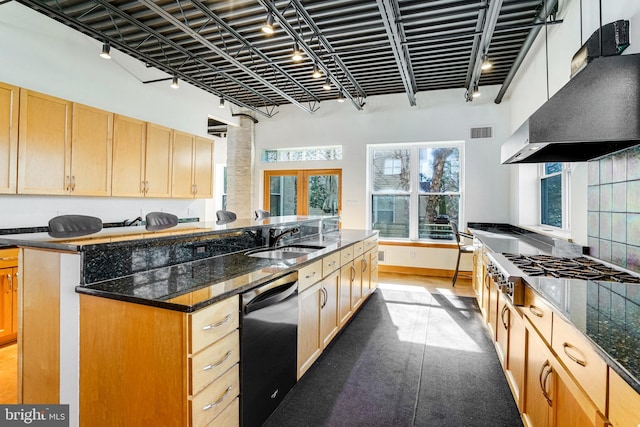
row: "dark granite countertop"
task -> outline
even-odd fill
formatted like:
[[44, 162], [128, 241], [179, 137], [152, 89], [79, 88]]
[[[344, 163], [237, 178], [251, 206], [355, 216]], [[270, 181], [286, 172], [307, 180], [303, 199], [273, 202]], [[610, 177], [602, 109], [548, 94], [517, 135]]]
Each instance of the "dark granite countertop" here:
[[127, 245], [134, 239], [149, 239], [158, 237], [166, 238], [168, 233], [178, 233], [198, 235], [203, 235], [219, 233], [231, 230], [248, 229], [263, 226], [284, 226], [302, 221], [326, 218], [322, 216], [281, 216], [272, 217], [257, 221], [252, 219], [239, 218], [233, 222], [222, 224], [215, 222], [196, 222], [180, 223], [173, 228], [157, 231], [147, 231], [145, 226], [115, 227], [104, 228], [99, 232], [75, 238], [53, 238], [45, 231], [38, 231], [30, 233], [0, 234], [0, 245], [13, 246], [20, 246], [76, 252], [80, 251], [84, 248], [92, 245], [92, 239], [99, 243], [110, 239], [112, 245], [122, 244]]
[[[555, 310], [554, 315], [559, 315], [568, 321], [591, 342], [592, 346], [615, 371], [640, 394], [640, 285], [622, 283], [541, 277], [526, 277], [525, 284], [546, 300]], [[543, 236], [533, 236], [528, 233], [521, 235], [507, 227], [493, 227], [474, 224], [476, 228], [470, 227], [470, 231], [491, 251], [500, 253], [545, 254], [564, 256], [580, 256], [577, 245], [574, 249], [563, 242]]]
[[251, 288], [282, 276], [341, 248], [375, 235], [377, 231], [363, 230], [340, 230], [339, 233], [331, 235], [329, 240], [300, 241], [295, 243], [326, 246], [325, 248], [299, 258], [284, 260], [279, 260], [251, 257], [247, 256], [242, 253], [235, 253], [137, 273], [126, 277], [75, 287], [78, 293], [109, 298], [185, 312], [192, 312], [216, 302], [243, 292]]

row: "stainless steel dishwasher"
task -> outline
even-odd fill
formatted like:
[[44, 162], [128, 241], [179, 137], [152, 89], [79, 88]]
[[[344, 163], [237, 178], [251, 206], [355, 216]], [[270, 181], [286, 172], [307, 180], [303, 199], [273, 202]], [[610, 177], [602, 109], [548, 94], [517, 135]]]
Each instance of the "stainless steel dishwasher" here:
[[298, 317], [298, 276], [296, 272], [276, 279], [243, 294], [241, 301], [240, 345], [241, 361], [241, 387], [240, 391], [241, 401], [241, 423], [243, 427], [261, 426], [297, 381], [297, 339]]

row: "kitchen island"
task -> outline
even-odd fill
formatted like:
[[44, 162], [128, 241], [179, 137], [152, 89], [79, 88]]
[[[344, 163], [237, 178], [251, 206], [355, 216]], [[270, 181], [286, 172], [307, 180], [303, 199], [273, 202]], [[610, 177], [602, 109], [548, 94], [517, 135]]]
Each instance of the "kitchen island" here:
[[[20, 246], [21, 294], [22, 311], [19, 344], [21, 355], [19, 394], [22, 403], [70, 403], [71, 425], [110, 425], [134, 420], [165, 425], [200, 425], [218, 416], [237, 421], [238, 370], [238, 298], [243, 292], [295, 271], [299, 274], [301, 301], [304, 294], [319, 297], [305, 299], [307, 310], [317, 301], [319, 311], [328, 304], [328, 284], [332, 279], [337, 286], [332, 294], [335, 313], [331, 339], [341, 325], [339, 315], [351, 316], [370, 292], [375, 289], [377, 233], [363, 230], [339, 230], [336, 217], [280, 217], [222, 225], [186, 224], [161, 232], [151, 233], [134, 226], [124, 233], [109, 229], [91, 236], [69, 240], [53, 239], [45, 234], [3, 236], [2, 243]], [[246, 256], [246, 252], [267, 248], [270, 230], [282, 232], [292, 228], [299, 229], [298, 233], [284, 237], [280, 244], [314, 247], [314, 251], [284, 260]], [[300, 342], [304, 343], [301, 376], [328, 342], [310, 353], [314, 324], [303, 323], [301, 311]], [[192, 373], [204, 353], [208, 356], [204, 377]], [[355, 262], [367, 274], [346, 275], [342, 284], [340, 270], [356, 271]], [[217, 357], [221, 348], [235, 340], [236, 344]], [[201, 330], [216, 332], [198, 339]]]
[[[603, 425], [609, 421], [615, 426], [638, 425], [640, 418], [640, 284], [623, 282], [625, 278], [637, 283], [638, 277], [583, 255], [583, 248], [566, 241], [536, 234], [517, 227], [486, 224], [472, 224], [469, 228], [475, 239], [474, 288], [506, 376], [526, 425]], [[547, 259], [553, 262], [559, 260], [576, 260], [590, 266], [589, 274], [599, 271], [621, 277], [621, 281], [591, 280], [579, 277], [579, 270], [566, 272], [555, 266], [548, 269], [559, 277], [544, 276], [538, 267], [515, 267], [508, 260], [524, 266], [528, 259]], [[518, 288], [518, 281], [522, 284], [522, 301], [514, 301], [508, 281]]]

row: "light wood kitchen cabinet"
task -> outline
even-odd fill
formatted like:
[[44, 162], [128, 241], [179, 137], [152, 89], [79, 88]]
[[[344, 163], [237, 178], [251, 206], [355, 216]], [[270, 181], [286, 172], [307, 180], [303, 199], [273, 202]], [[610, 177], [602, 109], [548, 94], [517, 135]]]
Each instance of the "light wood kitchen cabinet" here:
[[552, 348], [558, 358], [585, 391], [601, 413], [606, 413], [607, 377], [607, 364], [595, 351], [584, 337], [576, 331], [564, 320], [559, 316], [554, 316], [552, 336]]
[[320, 283], [317, 283], [299, 293], [298, 301], [299, 307], [298, 334], [298, 379], [300, 379], [322, 352], [322, 346], [320, 334], [320, 320], [321, 302], [323, 297]]
[[112, 196], [129, 197], [151, 197], [166, 198], [171, 196], [171, 173], [172, 133], [171, 129], [117, 114], [114, 119], [112, 190]]
[[544, 341], [530, 322], [525, 321], [527, 347], [526, 358], [525, 394], [522, 412], [526, 427], [548, 426], [553, 427], [602, 427], [608, 424], [607, 420], [588, 396], [568, 372], [563, 364], [558, 361]]
[[608, 417], [614, 427], [637, 427], [640, 423], [640, 395], [617, 373], [613, 369], [609, 368], [609, 398]]
[[500, 290], [490, 275], [488, 279], [489, 287], [487, 297], [488, 299], [487, 304], [487, 312], [488, 324], [492, 338], [495, 342], [497, 334], [499, 319], [498, 305], [498, 301], [500, 294]]
[[69, 194], [81, 196], [111, 196], [112, 151], [113, 113], [80, 104], [74, 102], [73, 107], [72, 127], [71, 158], [69, 176]]
[[543, 339], [547, 344], [551, 343], [552, 326], [553, 316], [552, 309], [544, 300], [528, 287], [525, 287], [525, 296], [524, 307], [522, 307], [523, 316], [527, 317], [532, 324], [538, 331]]
[[521, 315], [517, 309], [508, 303], [504, 294], [500, 294], [498, 301], [498, 311], [496, 337], [496, 349], [508, 382], [515, 400], [519, 407], [521, 407], [522, 388], [524, 371], [525, 355], [525, 337], [524, 322]]
[[[238, 348], [239, 302], [237, 296], [226, 299], [191, 314], [80, 294], [80, 425], [95, 426], [134, 425], [193, 426], [216, 424], [219, 416], [237, 421], [237, 397], [239, 393]], [[235, 413], [226, 412], [227, 407], [236, 408]]]
[[17, 190], [17, 175], [18, 143], [19, 95], [21, 88], [10, 85], [4, 83], [0, 83], [0, 194], [15, 194]]
[[525, 397], [521, 411], [525, 425], [528, 427], [546, 427], [550, 425], [552, 400], [551, 399], [552, 390], [553, 370], [551, 362], [553, 356], [530, 323], [526, 321], [525, 325], [526, 337], [526, 358], [525, 381]]
[[358, 274], [360, 270], [356, 268], [353, 261], [354, 249], [353, 245], [341, 250], [340, 286], [340, 289], [338, 301], [340, 323], [341, 327], [345, 325], [350, 318], [353, 312], [352, 300], [352, 292], [355, 282], [359, 280]]
[[35, 194], [59, 195], [68, 194], [70, 185], [70, 169], [72, 102], [32, 91], [22, 89], [20, 93], [20, 105], [18, 147], [18, 194]]
[[340, 284], [340, 275], [338, 271], [334, 271], [322, 280], [321, 285], [321, 299], [320, 304], [321, 312], [320, 333], [322, 348], [325, 349], [337, 334], [339, 330], [338, 299]]
[[177, 198], [193, 198], [195, 197], [204, 198], [213, 196], [213, 141], [182, 132], [174, 130], [173, 136], [172, 181], [172, 197]]
[[0, 344], [11, 342], [17, 340], [18, 323], [18, 249], [12, 248], [10, 249], [0, 249]]

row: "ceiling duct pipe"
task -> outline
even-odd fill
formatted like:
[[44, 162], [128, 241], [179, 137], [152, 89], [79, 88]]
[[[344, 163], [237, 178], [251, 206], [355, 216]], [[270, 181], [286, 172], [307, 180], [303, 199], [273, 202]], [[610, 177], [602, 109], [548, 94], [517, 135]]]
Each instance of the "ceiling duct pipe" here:
[[[500, 104], [515, 75], [536, 38], [542, 27], [538, 25], [534, 25], [527, 37], [516, 57], [513, 64], [502, 85], [494, 101], [496, 104]], [[558, 1], [559, 0], [548, 0], [543, 3], [543, 7], [536, 18], [534, 24], [546, 21], [551, 12], [555, 11]]]

